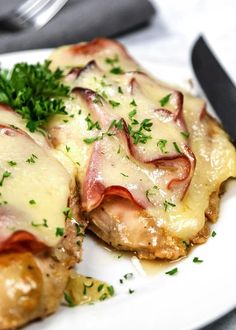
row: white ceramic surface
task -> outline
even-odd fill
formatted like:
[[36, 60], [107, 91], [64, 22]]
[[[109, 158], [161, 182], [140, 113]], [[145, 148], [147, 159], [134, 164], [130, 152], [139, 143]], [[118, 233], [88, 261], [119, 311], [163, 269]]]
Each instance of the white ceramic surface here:
[[[219, 222], [212, 228], [218, 233], [214, 238], [210, 237], [206, 244], [196, 247], [187, 258], [179, 262], [177, 266], [179, 270], [175, 276], [169, 276], [164, 273], [169, 269], [173, 269], [173, 264], [152, 276], [147, 276], [139, 263], [137, 259], [127, 256], [117, 259], [118, 254], [111, 252], [98, 243], [93, 237], [89, 236], [85, 239], [83, 260], [77, 267], [81, 273], [104, 280], [112, 284], [116, 291], [116, 295], [112, 299], [93, 305], [71, 308], [62, 307], [56, 314], [42, 321], [33, 323], [26, 328], [30, 330], [63, 330], [67, 329], [100, 330], [140, 329], [155, 330], [190, 330], [197, 329], [209, 323], [236, 307], [236, 288], [235, 281], [236, 265], [235, 261], [236, 241], [235, 237], [236, 227], [236, 183], [234, 179], [227, 186], [227, 190], [222, 198], [220, 211]], [[140, 62], [153, 73], [164, 80], [184, 85], [191, 76], [191, 72], [183, 67], [160, 64], [147, 58], [135, 47], [133, 53]], [[14, 63], [25, 61], [33, 63], [37, 61], [42, 61], [49, 55], [49, 50], [39, 50], [0, 55], [1, 67], [11, 67]], [[134, 273], [134, 279], [127, 280], [125, 284], [121, 285], [118, 280], [129, 271]], [[200, 264], [196, 264], [191, 261], [196, 256], [205, 261]], [[129, 288], [136, 290], [132, 295], [128, 294]]]

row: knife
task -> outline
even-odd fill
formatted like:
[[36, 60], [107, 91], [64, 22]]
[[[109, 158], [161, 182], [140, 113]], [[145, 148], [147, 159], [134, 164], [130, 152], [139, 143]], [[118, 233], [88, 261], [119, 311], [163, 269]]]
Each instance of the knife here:
[[211, 104], [213, 108], [221, 120], [223, 126], [230, 136], [234, 142], [236, 139], [236, 87], [219, 63], [208, 46], [206, 42], [201, 35], [194, 45], [192, 50], [191, 59], [193, 68], [196, 76], [203, 90]]

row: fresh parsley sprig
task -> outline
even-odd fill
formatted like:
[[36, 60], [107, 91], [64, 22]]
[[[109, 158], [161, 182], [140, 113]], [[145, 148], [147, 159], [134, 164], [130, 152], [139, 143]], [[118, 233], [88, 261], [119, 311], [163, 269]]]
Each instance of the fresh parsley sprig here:
[[40, 131], [51, 116], [57, 114], [66, 114], [64, 102], [63, 98], [69, 96], [69, 87], [63, 85], [60, 81], [63, 76], [63, 72], [59, 69], [52, 72], [49, 67], [51, 61], [46, 61], [42, 64], [38, 63], [36, 64], [18, 63], [13, 67], [12, 71], [7, 71], [0, 68], [0, 102], [10, 106], [26, 120], [26, 126], [31, 132]]

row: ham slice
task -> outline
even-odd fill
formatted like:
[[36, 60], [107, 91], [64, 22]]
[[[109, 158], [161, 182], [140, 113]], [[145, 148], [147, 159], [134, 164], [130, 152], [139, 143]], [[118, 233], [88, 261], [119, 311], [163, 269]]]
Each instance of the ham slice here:
[[[91, 210], [99, 206], [105, 196], [114, 195], [132, 200], [138, 207], [147, 208], [151, 202], [147, 198], [143, 198], [150, 187], [149, 185], [138, 185], [136, 190], [130, 190], [132, 185], [127, 183], [124, 187], [117, 179], [109, 181], [110, 186], [105, 184], [107, 174], [104, 170], [103, 165], [107, 150], [105, 145], [111, 144], [116, 145], [115, 150], [117, 150], [120, 144], [123, 146], [127, 157], [132, 157], [137, 162], [150, 165], [149, 172], [154, 172], [153, 164], [156, 168], [160, 168], [165, 172], [166, 184], [166, 188], [174, 192], [178, 198], [183, 198], [192, 177], [195, 166], [195, 158], [189, 147], [185, 144], [181, 145], [181, 153], [173, 153], [166, 156], [156, 153], [156, 157], [150, 159], [144, 158], [132, 140], [127, 127], [125, 120], [117, 115], [112, 113], [106, 100], [91, 90], [78, 87], [73, 89], [74, 94], [83, 99], [89, 109], [89, 112], [92, 116], [93, 120], [98, 120], [101, 126], [102, 133], [98, 133], [100, 137], [107, 133], [112, 122], [121, 120], [122, 126], [122, 130], [114, 126], [109, 132], [112, 136], [107, 136], [96, 142], [94, 146], [84, 182], [83, 197], [83, 207], [87, 210]], [[173, 113], [165, 109], [158, 109], [154, 111], [166, 122], [174, 122], [175, 126], [185, 127], [185, 123], [183, 123], [181, 111], [182, 103], [181, 94], [173, 94], [176, 99], [176, 112]], [[99, 103], [93, 101], [99, 98]], [[118, 156], [114, 154], [114, 159]], [[130, 163], [125, 165], [130, 167]]]

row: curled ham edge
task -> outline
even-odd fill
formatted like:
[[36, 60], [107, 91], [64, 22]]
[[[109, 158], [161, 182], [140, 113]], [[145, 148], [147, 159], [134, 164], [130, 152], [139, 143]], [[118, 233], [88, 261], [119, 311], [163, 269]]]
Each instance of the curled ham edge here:
[[[184, 197], [192, 178], [194, 172], [196, 161], [195, 157], [190, 148], [186, 144], [182, 145], [182, 154], [166, 156], [144, 161], [139, 153], [137, 153], [134, 145], [128, 132], [127, 125], [123, 119], [123, 131], [116, 131], [127, 143], [130, 154], [136, 159], [141, 162], [149, 164], [152, 164], [157, 167], [171, 167], [173, 169], [183, 168], [183, 174], [181, 178], [174, 178], [168, 183], [167, 188], [174, 191], [177, 187], [181, 199]], [[93, 151], [89, 163], [83, 186], [82, 206], [88, 212], [98, 207], [102, 202], [105, 197], [113, 195], [128, 199], [134, 203], [137, 207], [145, 209], [150, 205], [150, 202], [144, 203], [139, 203], [135, 198], [128, 190], [122, 186], [114, 185], [106, 187], [100, 182], [96, 180], [97, 167], [96, 165], [98, 158], [100, 141], [96, 141], [93, 147]], [[80, 87], [75, 87], [72, 91], [73, 94], [81, 96], [92, 111], [96, 115], [101, 119], [102, 123], [106, 121], [105, 115], [103, 115], [101, 110], [94, 106], [93, 99], [97, 97], [97, 94], [93, 91], [89, 89]], [[156, 111], [161, 112], [166, 116], [170, 116], [175, 121], [177, 125], [183, 127], [187, 131], [182, 112], [183, 96], [180, 92], [173, 92], [174, 96], [176, 99], [176, 112], [172, 113], [165, 109], [157, 109]], [[83, 69], [76, 73], [76, 78], [85, 70]], [[89, 67], [93, 66], [95, 64], [90, 62]], [[101, 97], [102, 102], [106, 101]]]
[[[4, 235], [2, 238], [0, 234], [0, 253], [3, 252], [15, 251], [17, 252], [30, 251], [33, 253], [38, 253], [48, 249], [48, 248], [44, 243], [40, 241], [32, 234], [26, 231], [22, 230], [18, 230], [6, 237]], [[4, 125], [0, 124], [0, 134], [6, 134], [6, 135], [14, 137], [18, 135], [23, 135], [33, 141], [31, 137], [26, 133], [20, 129], [15, 129], [11, 127]], [[0, 220], [1, 222], [1, 217]]]

